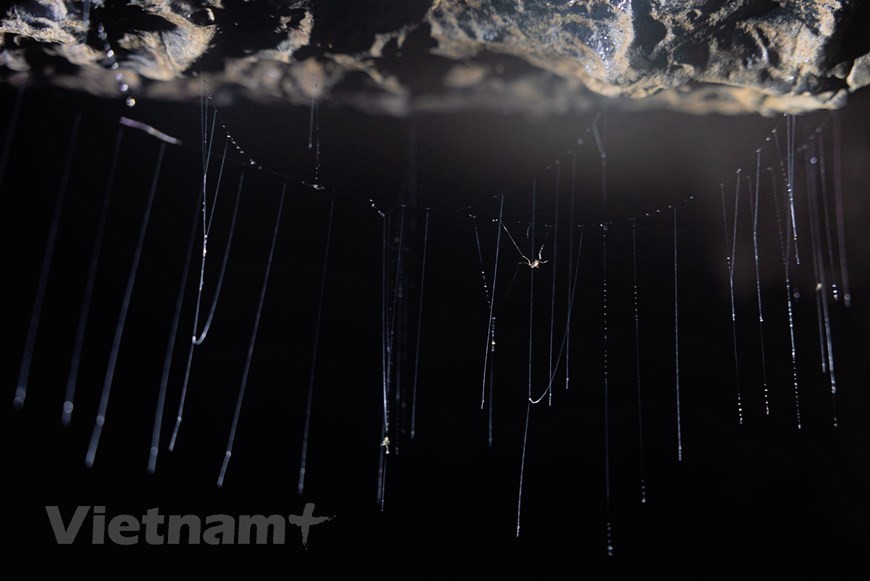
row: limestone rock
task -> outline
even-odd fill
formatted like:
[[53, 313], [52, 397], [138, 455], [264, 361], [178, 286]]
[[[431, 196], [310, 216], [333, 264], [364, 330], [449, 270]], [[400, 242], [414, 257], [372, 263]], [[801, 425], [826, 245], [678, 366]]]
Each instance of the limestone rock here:
[[495, 110], [547, 114], [602, 107], [643, 108], [665, 107], [695, 113], [793, 112], [843, 106], [848, 94], [870, 83], [870, 6], [857, 0], [457, 0], [275, 0], [256, 2], [241, 0], [135, 0], [128, 2], [53, 0], [29, 0], [10, 4], [0, 15], [0, 77], [9, 82], [44, 82], [110, 97], [128, 91], [141, 98], [186, 99], [199, 96], [202, 79], [219, 99], [243, 98], [262, 103], [308, 104], [312, 99], [360, 108], [369, 112], [403, 115], [419, 111]]

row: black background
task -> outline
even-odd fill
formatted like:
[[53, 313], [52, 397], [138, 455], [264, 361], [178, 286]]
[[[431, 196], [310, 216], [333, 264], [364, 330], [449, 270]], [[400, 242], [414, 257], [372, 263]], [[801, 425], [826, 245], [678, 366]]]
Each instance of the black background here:
[[[805, 193], [798, 190], [801, 300], [796, 303], [802, 431], [795, 428], [784, 282], [769, 181], [763, 182], [760, 243], [771, 417], [763, 417], [749, 214], [742, 211], [737, 263], [738, 331], [746, 424], [738, 427], [719, 186], [723, 181], [731, 204], [736, 167], [753, 174], [756, 147], [763, 146], [764, 166], [779, 163], [766, 136], [785, 131], [784, 119], [606, 112], [601, 121], [608, 154], [608, 240], [610, 437], [614, 558], [606, 558], [601, 313], [602, 257], [600, 167], [588, 115], [543, 119], [475, 113], [397, 121], [322, 106], [318, 117], [322, 192], [301, 184], [314, 181], [314, 154], [307, 149], [309, 111], [221, 101], [220, 118], [246, 151], [227, 162], [210, 248], [205, 300], [211, 298], [240, 170], [247, 170], [235, 240], [213, 330], [195, 358], [185, 420], [175, 453], [165, 450], [179, 391], [192, 315], [192, 277], [174, 361], [157, 475], [145, 473], [162, 362], [200, 177], [199, 105], [142, 102], [136, 107], [29, 87], [2, 187], [5, 287], [2, 378], [12, 398], [47, 234], [74, 117], [83, 116], [24, 409], [3, 411], [6, 565], [14, 569], [103, 574], [211, 570], [289, 575], [311, 568], [361, 572], [490, 569], [567, 570], [583, 576], [677, 569], [692, 575], [741, 575], [754, 569], [845, 568], [867, 560], [868, 511], [867, 270], [868, 95], [859, 93], [842, 113], [846, 215], [853, 307], [832, 304], [840, 429], [831, 428], [831, 401], [819, 361]], [[560, 374], [552, 408], [543, 403], [531, 411], [520, 540], [515, 539], [516, 504], [527, 386], [529, 269], [521, 267], [507, 292], [519, 257], [503, 236], [499, 263], [494, 445], [488, 449], [486, 413], [478, 409], [487, 315], [471, 217], [477, 214], [488, 277], [492, 273], [499, 194], [505, 193], [505, 220], [520, 243], [529, 219], [532, 180], [538, 180], [538, 240], [552, 224], [556, 165], [561, 160], [563, 193], [558, 255], [535, 274], [535, 393], [545, 386], [552, 268], [558, 268], [557, 346], [565, 316], [569, 150], [577, 155], [576, 223], [585, 225], [572, 339], [572, 386], [566, 393]], [[380, 349], [381, 221], [368, 200], [400, 219], [400, 199], [430, 211], [416, 440], [393, 435], [384, 513], [375, 504], [381, 416]], [[213, 547], [90, 546], [88, 525], [74, 546], [57, 546], [44, 507], [58, 504], [67, 519], [78, 505], [106, 505], [109, 516], [159, 507], [162, 514], [299, 514], [307, 501], [335, 520], [312, 529], [307, 553], [290, 526], [285, 546]], [[101, 446], [93, 469], [83, 464], [117, 315], [159, 145], [155, 138], [126, 129], [71, 427], [61, 428], [60, 411], [88, 262], [119, 115], [137, 118], [185, 141], [182, 147], [168, 146], [123, 343]], [[288, 194], [235, 449], [223, 489], [215, 487], [236, 398], [283, 180]], [[336, 204], [319, 356], [305, 497], [296, 497], [296, 480], [328, 207], [334, 191]], [[640, 505], [631, 267], [631, 217], [637, 217], [645, 465], [649, 502]], [[680, 372], [684, 461], [677, 464], [674, 390], [672, 213], [653, 211], [679, 202]], [[415, 316], [423, 211], [405, 209], [409, 309]], [[820, 113], [798, 118], [799, 145], [821, 123], [830, 159], [831, 114]], [[5, 86], [0, 94], [4, 135], [16, 90]], [[245, 161], [251, 157], [271, 171], [252, 171]], [[405, 350], [413, 363], [413, 332]], [[543, 253], [551, 258], [552, 235]]]

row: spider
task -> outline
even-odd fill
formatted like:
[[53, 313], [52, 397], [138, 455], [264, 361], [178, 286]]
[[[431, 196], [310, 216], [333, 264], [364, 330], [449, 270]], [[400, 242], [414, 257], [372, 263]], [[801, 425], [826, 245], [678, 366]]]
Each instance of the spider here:
[[521, 253], [520, 253], [525, 262], [521, 262], [518, 264], [526, 264], [529, 268], [534, 269], [540, 268], [540, 266], [547, 263], [548, 261], [542, 259], [542, 253], [544, 246], [543, 244], [539, 250], [538, 256], [536, 260], [531, 260], [527, 257]]
[[541, 245], [536, 259], [532, 260], [530, 259], [522, 252], [507, 228], [503, 225], [505, 231], [518, 252], [523, 259], [519, 264], [524, 264], [531, 269], [537, 269], [548, 262], [548, 260], [543, 260], [542, 255], [544, 244]]
[[381, 442], [380, 446], [385, 448], [385, 454], [390, 454], [390, 450], [389, 445], [390, 447], [390, 442], [389, 437], [384, 437], [383, 441]]

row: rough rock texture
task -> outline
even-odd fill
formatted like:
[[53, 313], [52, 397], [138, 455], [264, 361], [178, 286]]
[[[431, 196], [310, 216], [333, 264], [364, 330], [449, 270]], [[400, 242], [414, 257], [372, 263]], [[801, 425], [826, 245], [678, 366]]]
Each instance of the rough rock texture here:
[[139, 98], [186, 99], [199, 95], [203, 78], [217, 99], [247, 98], [256, 102], [305, 104], [314, 99], [353, 106], [372, 112], [403, 115], [418, 111], [486, 110], [555, 113], [606, 106], [631, 108], [666, 107], [695, 113], [792, 112], [843, 106], [848, 93], [870, 83], [870, 3], [857, 0], [427, 0], [277, 0], [252, 2], [241, 0], [156, 0], [112, 1], [33, 0], [13, 3], [0, 14], [0, 77], [13, 83], [42, 81], [106, 96], [130, 94]]

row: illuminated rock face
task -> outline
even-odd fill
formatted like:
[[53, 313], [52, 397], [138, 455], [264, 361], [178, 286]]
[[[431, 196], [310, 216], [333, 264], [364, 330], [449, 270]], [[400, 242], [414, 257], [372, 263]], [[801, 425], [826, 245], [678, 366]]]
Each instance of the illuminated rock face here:
[[200, 79], [207, 79], [211, 91], [223, 99], [242, 97], [258, 102], [304, 104], [317, 99], [353, 106], [369, 112], [403, 115], [418, 111], [497, 110], [547, 114], [609, 106], [628, 108], [666, 107], [694, 113], [795, 112], [842, 106], [848, 94], [870, 82], [870, 6], [855, 0], [488, 0], [368, 0], [275, 0], [270, 2], [149, 0], [115, 3], [102, 1], [33, 0], [11, 4], [0, 17], [0, 73], [9, 82], [42, 81], [106, 96], [117, 94], [123, 82], [136, 97], [186, 99], [200, 94]]

